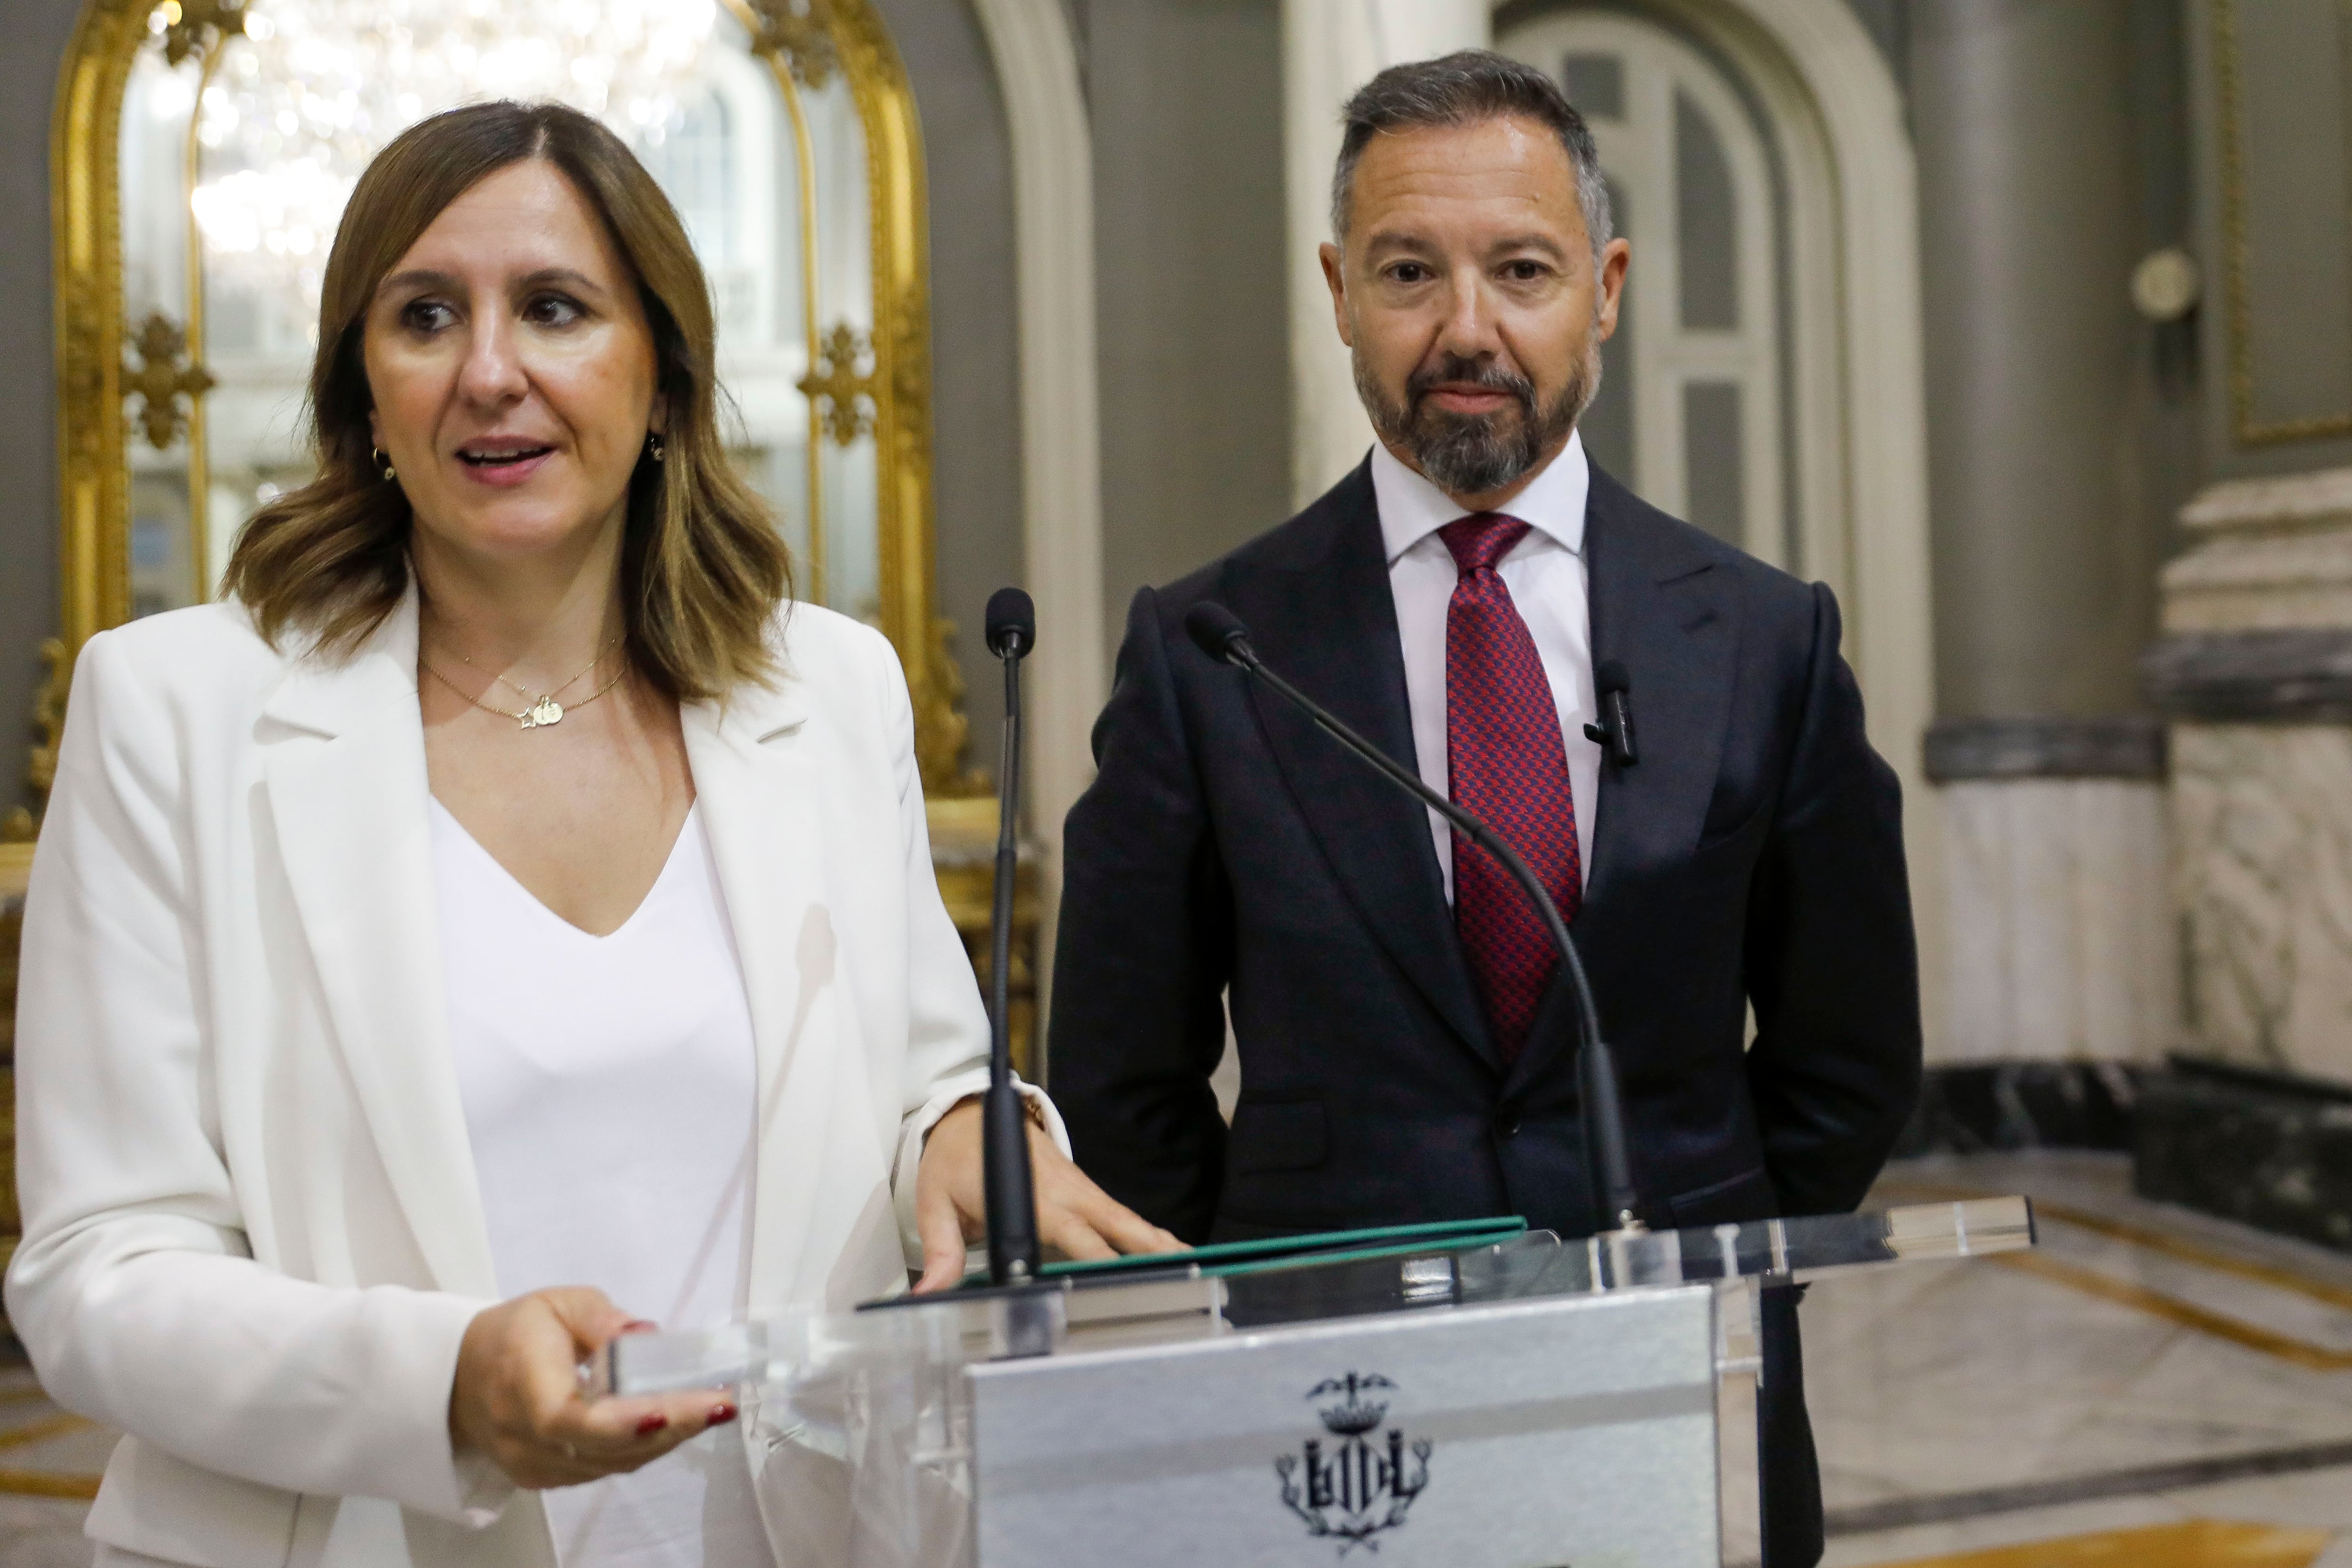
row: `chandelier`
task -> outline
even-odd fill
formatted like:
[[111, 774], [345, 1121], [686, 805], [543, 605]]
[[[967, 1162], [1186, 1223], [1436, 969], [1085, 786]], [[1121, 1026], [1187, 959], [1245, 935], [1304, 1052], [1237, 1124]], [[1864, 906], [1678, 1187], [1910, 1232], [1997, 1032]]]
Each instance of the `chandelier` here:
[[[398, 131], [432, 113], [467, 102], [502, 98], [559, 100], [598, 117], [636, 145], [658, 142], [692, 82], [716, 20], [715, 0], [249, 0], [242, 37], [230, 39], [195, 110], [204, 175], [189, 197], [213, 269], [265, 296], [291, 290], [314, 308], [334, 230], [361, 171]], [[152, 26], [161, 33], [166, 8], [158, 8]]]

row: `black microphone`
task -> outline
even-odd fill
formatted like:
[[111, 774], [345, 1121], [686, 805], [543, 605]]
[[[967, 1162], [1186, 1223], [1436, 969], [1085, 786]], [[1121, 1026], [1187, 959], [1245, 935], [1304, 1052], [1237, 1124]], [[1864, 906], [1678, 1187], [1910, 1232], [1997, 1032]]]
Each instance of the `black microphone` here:
[[985, 617], [985, 646], [1003, 662], [1004, 674], [1004, 723], [1000, 777], [1000, 832], [995, 860], [992, 931], [992, 1016], [991, 1081], [983, 1101], [983, 1187], [991, 1281], [997, 1286], [1024, 1284], [1037, 1278], [1042, 1258], [1036, 1225], [1026, 1110], [1013, 1081], [1011, 1062], [1009, 989], [1017, 847], [1016, 828], [1022, 757], [1020, 662], [1035, 646], [1034, 610], [1030, 595], [1016, 587], [1004, 587], [991, 596]]
[[1599, 1232], [1639, 1233], [1646, 1228], [1638, 1217], [1639, 1199], [1631, 1173], [1622, 1100], [1612, 1055], [1601, 1035], [1595, 999], [1577, 950], [1553, 900], [1518, 854], [1490, 827], [1442, 795], [1265, 666], [1250, 645], [1246, 626], [1228, 608], [1213, 601], [1201, 601], [1185, 613], [1184, 626], [1193, 642], [1213, 659], [1242, 668], [1302, 710], [1325, 732], [1444, 818], [1507, 868], [1538, 910], [1559, 953], [1574, 993], [1580, 1037], [1579, 1068], [1583, 1131], [1595, 1171]]
[[1595, 689], [1601, 717], [1599, 725], [1588, 723], [1583, 727], [1587, 738], [1604, 746], [1612, 762], [1621, 769], [1633, 766], [1639, 760], [1630, 705], [1630, 679], [1622, 662], [1607, 659], [1595, 668]]

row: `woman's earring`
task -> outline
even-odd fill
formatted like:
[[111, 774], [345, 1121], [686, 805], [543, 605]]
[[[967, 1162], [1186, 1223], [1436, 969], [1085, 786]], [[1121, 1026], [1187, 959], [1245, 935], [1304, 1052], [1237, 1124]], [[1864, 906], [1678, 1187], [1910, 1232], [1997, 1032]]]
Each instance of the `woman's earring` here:
[[666, 446], [660, 432], [649, 432], [647, 437], [646, 450], [654, 463], [660, 464], [666, 460]]
[[393, 482], [396, 478], [396, 469], [379, 447], [371, 447], [371, 454], [373, 461], [381, 468], [383, 479], [387, 482]]

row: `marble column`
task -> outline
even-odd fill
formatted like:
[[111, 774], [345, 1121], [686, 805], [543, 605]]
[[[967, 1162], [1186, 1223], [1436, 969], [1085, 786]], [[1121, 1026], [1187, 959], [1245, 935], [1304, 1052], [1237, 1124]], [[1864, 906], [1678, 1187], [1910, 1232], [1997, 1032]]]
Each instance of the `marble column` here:
[[2283, 478], [2232, 480], [2211, 487], [2182, 513], [2194, 544], [2164, 573], [2163, 637], [2143, 661], [2149, 692], [2173, 717], [2171, 821], [2177, 849], [2175, 903], [2187, 969], [2188, 1043], [2192, 1051], [2231, 1062], [2352, 1084], [2352, 467]]
[[2153, 1063], [2177, 1041], [2179, 986], [2169, 910], [2164, 804], [2165, 733], [2157, 719], [2120, 718], [2088, 721], [1991, 721], [1938, 725], [1926, 748], [1927, 774], [1943, 789], [1947, 827], [1950, 985], [1939, 1063], [1951, 1065], [1988, 1062]]
[[1487, 45], [1491, 37], [1489, 0], [1286, 0], [1283, 7], [1286, 165], [1289, 244], [1290, 340], [1294, 383], [1293, 489], [1300, 505], [1321, 493], [1362, 458], [1373, 437], [1355, 390], [1349, 353], [1338, 335], [1317, 248], [1330, 237], [1329, 185], [1340, 142], [1339, 110], [1348, 96], [1387, 66]]
[[2167, 912], [2162, 734], [2129, 715], [2140, 706], [2134, 659], [2151, 634], [2166, 508], [2148, 504], [2143, 431], [2148, 326], [2134, 314], [2126, 283], [2147, 242], [2135, 66], [2136, 0], [2081, 0], [2063, 6], [1916, 0], [1908, 12], [1911, 101], [1919, 166], [1939, 722], [1927, 738], [1927, 771], [1944, 791], [1949, 967], [1940, 1062], [2152, 1062], [2177, 1041], [2179, 986]]
[[2148, 330], [2133, 311], [2126, 284], [2143, 249], [2128, 89], [2130, 0], [2025, 5], [1970, 0], [1919, 0], [1911, 10], [1912, 103], [1919, 164], [1939, 712], [1947, 719], [2101, 714], [2137, 707], [2133, 661], [2154, 629], [2153, 587], [2164, 519], [2147, 528], [2129, 490], [2135, 353]]

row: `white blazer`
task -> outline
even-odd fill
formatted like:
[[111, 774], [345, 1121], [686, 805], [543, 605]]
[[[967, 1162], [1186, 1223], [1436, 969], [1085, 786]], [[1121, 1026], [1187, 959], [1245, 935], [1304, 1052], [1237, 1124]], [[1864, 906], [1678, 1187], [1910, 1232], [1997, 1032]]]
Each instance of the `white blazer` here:
[[[273, 653], [233, 604], [158, 616], [91, 638], [79, 657], [63, 748], [26, 901], [17, 1039], [18, 1162], [26, 1234], [6, 1277], [6, 1308], [47, 1392], [65, 1407], [124, 1431], [86, 1527], [104, 1547], [205, 1568], [554, 1568], [544, 1510], [479, 1458], [453, 1455], [446, 1409], [462, 1331], [499, 1292], [449, 1047], [436, 931], [414, 594], [352, 658], [334, 664]], [[906, 686], [890, 645], [852, 619], [800, 604], [773, 630], [788, 674], [774, 686], [683, 710], [687, 753], [740, 954], [756, 1040], [760, 1112], [748, 1294], [754, 1312], [801, 1303], [837, 1308], [900, 1288], [919, 1254], [911, 1203], [923, 1133], [955, 1101], [984, 1086], [988, 1029], [973, 975], [934, 883]], [[765, 1496], [846, 1496], [823, 1457], [751, 1420], [742, 1426]], [[769, 1518], [786, 1568], [829, 1563], [834, 1522]]]

